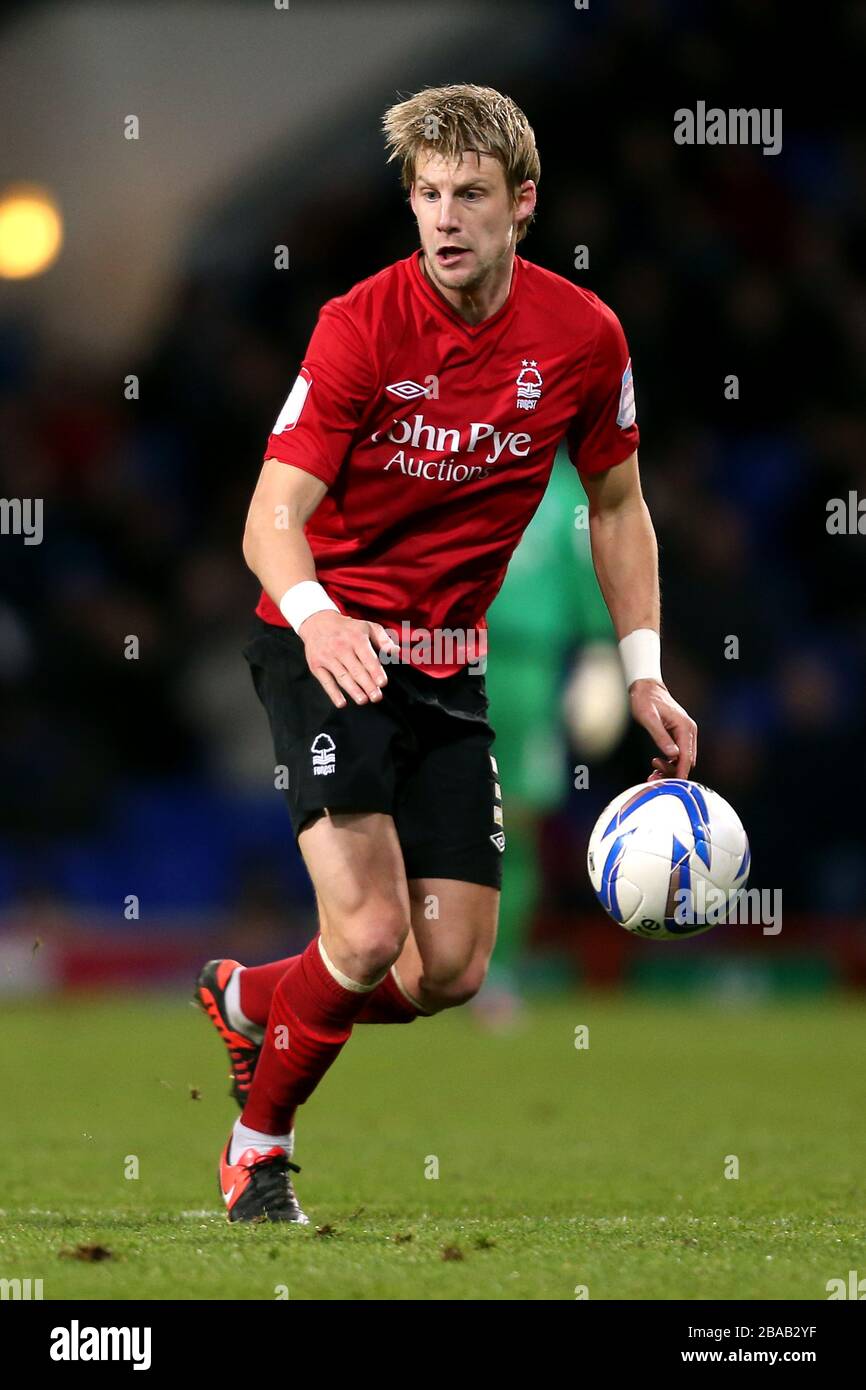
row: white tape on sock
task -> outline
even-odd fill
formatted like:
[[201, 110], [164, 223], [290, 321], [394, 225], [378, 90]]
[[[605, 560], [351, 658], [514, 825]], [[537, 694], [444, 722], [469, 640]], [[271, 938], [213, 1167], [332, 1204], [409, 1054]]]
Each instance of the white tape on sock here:
[[347, 990], [358, 993], [369, 992], [376, 988], [387, 973], [371, 984], [362, 984], [353, 980], [338, 969], [330, 959], [324, 945], [321, 934], [318, 939], [318, 944], [321, 957], [330, 974], [341, 986]]

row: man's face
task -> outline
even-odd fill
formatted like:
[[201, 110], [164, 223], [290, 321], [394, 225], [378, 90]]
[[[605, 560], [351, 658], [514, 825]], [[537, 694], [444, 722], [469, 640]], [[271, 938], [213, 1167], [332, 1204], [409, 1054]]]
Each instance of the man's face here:
[[493, 155], [467, 152], [461, 160], [445, 160], [438, 153], [419, 157], [409, 200], [418, 223], [420, 239], [430, 277], [444, 290], [470, 291], [479, 287], [507, 258], [516, 246], [517, 218], [526, 216], [535, 205], [535, 184], [530, 180], [522, 185], [517, 203], [507, 186], [503, 167]]

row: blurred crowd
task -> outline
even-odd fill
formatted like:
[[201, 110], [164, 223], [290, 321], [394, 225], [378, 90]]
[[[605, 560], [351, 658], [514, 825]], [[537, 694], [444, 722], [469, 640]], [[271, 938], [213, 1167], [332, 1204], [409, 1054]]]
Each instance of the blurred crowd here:
[[[520, 253], [602, 295], [623, 322], [634, 361], [644, 487], [660, 541], [665, 679], [701, 726], [697, 776], [732, 801], [751, 834], [755, 884], [785, 888], [787, 910], [859, 911], [866, 893], [866, 862], [856, 809], [866, 767], [866, 536], [827, 532], [827, 502], [866, 492], [866, 429], [862, 409], [866, 349], [864, 132], [843, 111], [791, 102], [753, 57], [749, 26], [769, 23], [763, 6], [635, 5], [610, 22], [586, 12], [586, 29], [553, 23], [547, 60], [506, 87], [535, 126], [542, 162], [537, 220]], [[300, 204], [277, 183], [270, 217], [233, 266], [210, 270], [201, 246], [189, 247], [161, 331], [140, 360], [99, 374], [70, 360], [50, 365], [28, 324], [0, 316], [0, 496], [44, 498], [44, 541], [30, 548], [7, 536], [0, 545], [0, 845], [0, 904], [33, 887], [58, 844], [96, 844], [110, 832], [120, 799], [147, 785], [166, 801], [192, 785], [223, 800], [274, 797], [267, 730], [240, 653], [258, 591], [239, 550], [244, 518], [269, 429], [292, 382], [321, 303], [414, 248], [417, 237], [394, 170], [366, 159], [329, 194]], [[634, 729], [547, 826], [545, 891], [561, 906], [589, 903], [582, 853], [588, 829], [607, 797], [649, 772], [648, 740]], [[673, 108], [698, 101], [785, 106], [784, 149], [774, 158], [748, 147], [687, 148], [673, 143]], [[835, 87], [856, 84], [853, 11], [823, 14], [817, 45], [837, 45]], [[276, 270], [268, 248], [289, 246], [291, 270]], [[126, 400], [122, 381], [131, 372], [140, 378], [139, 399]], [[575, 247], [589, 247], [589, 268], [574, 269]], [[465, 70], [429, 80], [488, 80]], [[139, 638], [138, 659], [123, 656], [129, 635]]]

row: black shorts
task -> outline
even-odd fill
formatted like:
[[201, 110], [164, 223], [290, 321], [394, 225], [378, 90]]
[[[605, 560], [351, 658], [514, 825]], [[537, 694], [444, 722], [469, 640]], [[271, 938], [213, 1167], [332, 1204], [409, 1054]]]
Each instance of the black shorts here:
[[348, 695], [346, 707], [338, 709], [309, 670], [302, 641], [292, 629], [279, 627], [256, 618], [256, 631], [244, 649], [257, 692], [270, 720], [278, 771], [283, 769], [287, 802], [296, 838], [309, 820], [325, 812], [381, 812], [394, 818], [408, 878], [444, 877], [500, 888], [505, 844], [497, 766], [491, 750], [495, 734], [487, 721], [488, 703], [483, 675], [464, 670], [450, 677], [434, 678], [406, 664], [388, 664], [382, 701], [358, 706]]

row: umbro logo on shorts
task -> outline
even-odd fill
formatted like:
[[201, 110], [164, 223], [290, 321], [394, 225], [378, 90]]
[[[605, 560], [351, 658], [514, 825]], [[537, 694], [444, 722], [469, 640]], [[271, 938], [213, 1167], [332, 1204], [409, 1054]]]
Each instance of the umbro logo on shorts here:
[[335, 771], [335, 745], [333, 739], [325, 733], [319, 733], [311, 744], [313, 774], [321, 776], [328, 775]]
[[500, 853], [504, 852], [505, 846], [505, 835], [502, 831], [489, 835], [489, 839], [500, 852]]

